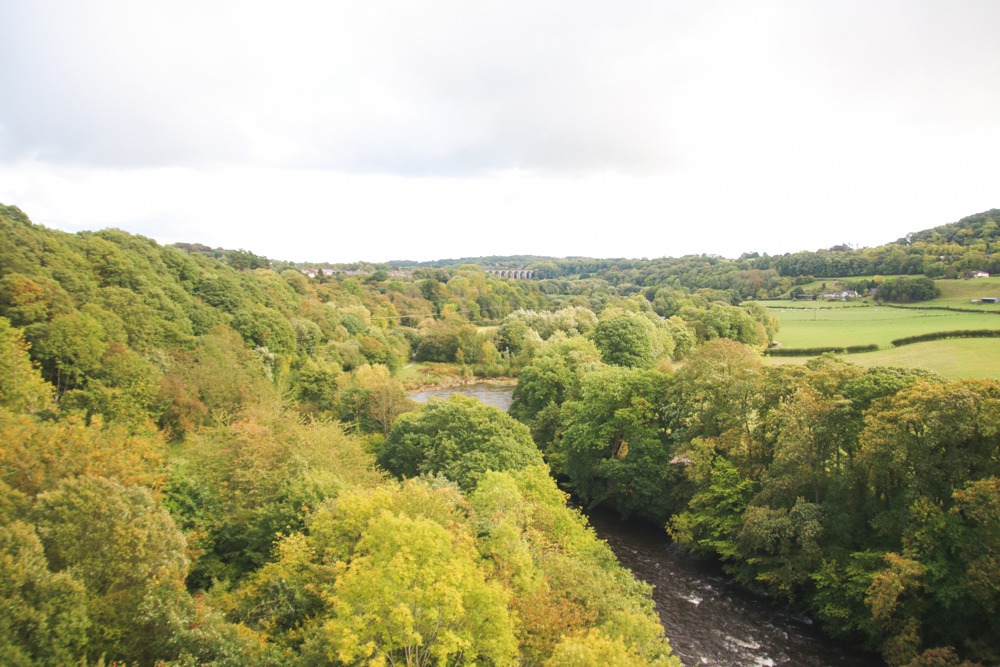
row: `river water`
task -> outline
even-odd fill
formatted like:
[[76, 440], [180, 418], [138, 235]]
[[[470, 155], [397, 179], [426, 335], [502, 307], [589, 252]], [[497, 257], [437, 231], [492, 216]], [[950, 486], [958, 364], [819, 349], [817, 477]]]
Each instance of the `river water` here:
[[[613, 510], [599, 509], [586, 513], [599, 537], [607, 541], [621, 563], [641, 579], [654, 586], [653, 599], [674, 652], [686, 667], [774, 667], [780, 665], [791, 667], [884, 667], [884, 662], [876, 656], [828, 638], [805, 616], [794, 613], [730, 580], [715, 565], [692, 558], [673, 545], [662, 528], [643, 522], [622, 520]], [[409, 397], [422, 402], [431, 396], [446, 397], [453, 393], [466, 394], [505, 410], [510, 406], [512, 387], [503, 385], [479, 384], [462, 387], [424, 392]]]
[[502, 410], [507, 411], [511, 404], [513, 387], [509, 385], [486, 383], [477, 383], [477, 384], [441, 389], [435, 389], [409, 395], [408, 397], [419, 402], [425, 402], [431, 397], [446, 398], [454, 393], [458, 393], [476, 398], [484, 403], [498, 407]]
[[825, 636], [807, 617], [793, 613], [733, 582], [715, 566], [687, 555], [671, 542], [663, 529], [638, 521], [622, 521], [614, 510], [598, 509], [586, 513], [599, 537], [607, 541], [623, 566], [629, 568], [635, 576], [655, 586], [653, 598], [673, 650], [687, 667], [699, 665], [732, 667], [785, 665], [792, 667], [885, 667], [876, 655], [859, 651]]

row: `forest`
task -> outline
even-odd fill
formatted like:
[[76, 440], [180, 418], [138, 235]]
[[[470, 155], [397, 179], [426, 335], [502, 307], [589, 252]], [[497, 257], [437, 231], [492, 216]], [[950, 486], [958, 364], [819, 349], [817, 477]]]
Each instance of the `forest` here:
[[[816, 275], [927, 274], [991, 269], [997, 242], [996, 210], [874, 249], [840, 249], [800, 255], [628, 260], [512, 258], [405, 266], [411, 276], [390, 275], [390, 264], [308, 278], [301, 265], [191, 243], [168, 246], [117, 229], [69, 234], [34, 225], [16, 206], [2, 206], [0, 224], [0, 651], [11, 665], [535, 665], [551, 667], [678, 665], [645, 585], [623, 569], [567, 498], [658, 523], [687, 551], [720, 562], [734, 579], [809, 612], [827, 632], [876, 650], [893, 666], [1000, 664], [1000, 383], [994, 380], [950, 380], [915, 369], [861, 368], [828, 355], [799, 366], [769, 366], [763, 356], [780, 323], [752, 297], [780, 294]], [[459, 396], [418, 405], [407, 398], [402, 373], [411, 363], [452, 364], [465, 376], [518, 378], [510, 414]], [[523, 261], [542, 279], [518, 280], [487, 275], [482, 268]], [[923, 298], [922, 277], [890, 282], [902, 298]]]

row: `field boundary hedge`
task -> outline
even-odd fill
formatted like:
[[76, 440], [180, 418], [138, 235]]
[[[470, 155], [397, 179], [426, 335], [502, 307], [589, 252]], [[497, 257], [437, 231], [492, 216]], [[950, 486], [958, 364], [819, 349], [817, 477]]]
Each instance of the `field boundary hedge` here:
[[876, 351], [880, 348], [877, 344], [870, 344], [868, 345], [815, 347], [811, 348], [776, 348], [765, 350], [765, 354], [771, 356], [818, 356], [828, 352], [832, 352], [838, 354], [849, 354]]
[[938, 332], [906, 337], [897, 339], [890, 341], [893, 347], [950, 338], [993, 338], [1000, 337], [1000, 330], [995, 330], [984, 329], [980, 330], [961, 330]]
[[939, 310], [959, 312], [988, 314], [999, 315], [1000, 311], [996, 311], [946, 306], [936, 306], [930, 305], [926, 306], [914, 305], [903, 305], [895, 303], [883, 302], [879, 304], [887, 307], [908, 310]]

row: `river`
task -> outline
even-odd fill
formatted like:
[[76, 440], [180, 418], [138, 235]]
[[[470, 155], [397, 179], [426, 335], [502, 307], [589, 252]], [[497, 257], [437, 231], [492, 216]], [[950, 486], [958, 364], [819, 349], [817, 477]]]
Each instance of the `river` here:
[[511, 404], [513, 387], [509, 385], [486, 383], [479, 383], [470, 385], [441, 389], [435, 389], [412, 394], [407, 397], [420, 402], [425, 402], [431, 397], [446, 398], [454, 393], [458, 393], [476, 398], [486, 404], [498, 407], [502, 410], [507, 411]]
[[[730, 580], [714, 565], [688, 556], [672, 544], [662, 528], [643, 522], [621, 520], [613, 510], [597, 509], [587, 514], [599, 537], [607, 541], [621, 563], [641, 579], [654, 586], [653, 598], [674, 652], [686, 666], [731, 667], [787, 665], [791, 667], [884, 667], [884, 662], [874, 654], [862, 652], [827, 637], [805, 616], [794, 613]], [[512, 386], [478, 384], [411, 395], [414, 400], [425, 401], [431, 396], [446, 397], [452, 393], [466, 394], [505, 410], [510, 406]]]

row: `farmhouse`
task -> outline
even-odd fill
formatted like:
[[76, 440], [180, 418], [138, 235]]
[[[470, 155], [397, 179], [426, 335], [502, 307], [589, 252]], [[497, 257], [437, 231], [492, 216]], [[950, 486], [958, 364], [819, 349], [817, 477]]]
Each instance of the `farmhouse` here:
[[981, 271], [973, 270], [967, 272], [966, 277], [970, 279], [981, 278], [988, 278], [991, 274]]
[[838, 299], [842, 301], [857, 299], [859, 296], [858, 292], [854, 290], [845, 290], [847, 291], [831, 292], [826, 292], [822, 295], [824, 299]]
[[995, 304], [1000, 303], [1000, 299], [993, 297], [984, 297], [979, 300], [980, 303], [985, 304]]

